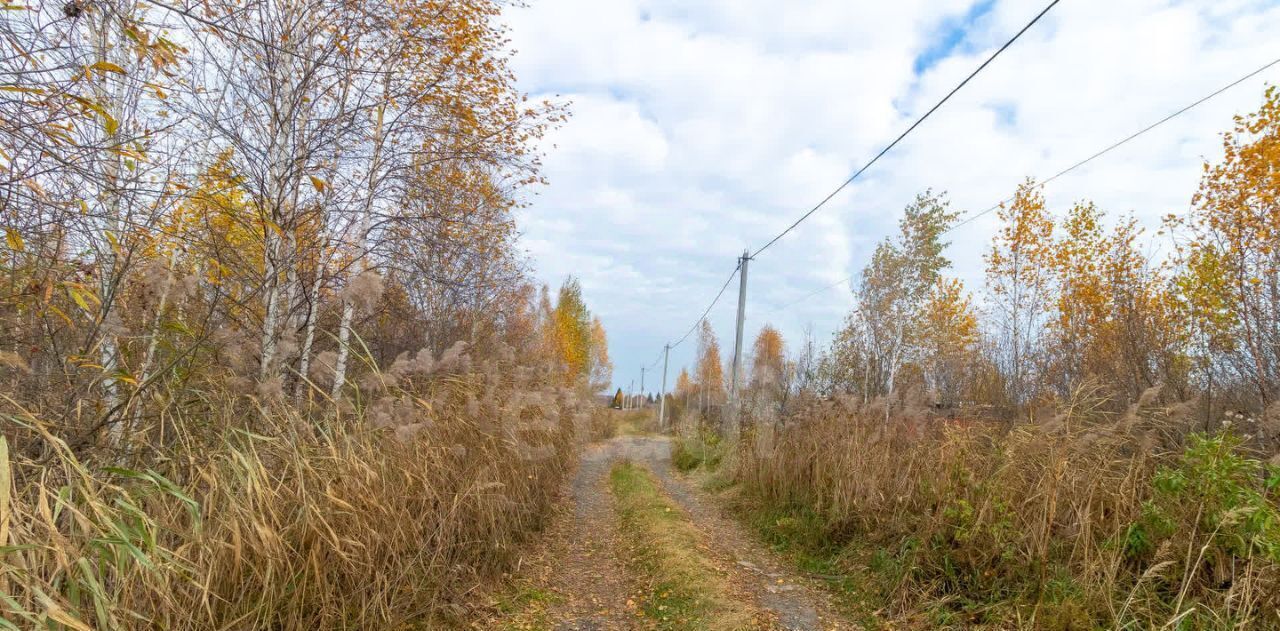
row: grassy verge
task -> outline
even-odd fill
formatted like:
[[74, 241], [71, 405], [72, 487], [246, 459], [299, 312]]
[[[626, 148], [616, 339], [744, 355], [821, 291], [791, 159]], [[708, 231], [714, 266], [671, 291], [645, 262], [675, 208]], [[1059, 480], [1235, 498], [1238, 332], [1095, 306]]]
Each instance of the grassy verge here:
[[893, 570], [901, 565], [887, 562], [888, 556], [882, 552], [873, 553], [837, 543], [830, 538], [821, 517], [817, 512], [800, 505], [784, 506], [764, 503], [744, 492], [743, 485], [735, 480], [732, 471], [721, 465], [729, 446], [714, 432], [701, 432], [695, 436], [676, 439], [673, 446], [672, 463], [680, 470], [695, 476], [701, 488], [719, 499], [770, 548], [792, 564], [797, 571], [820, 580], [836, 597], [835, 601], [845, 613], [868, 629], [881, 628], [885, 625], [877, 614], [887, 606], [888, 587], [897, 583]]
[[642, 410], [614, 411], [613, 415], [617, 420], [617, 427], [615, 435], [624, 436], [630, 435], [635, 436], [645, 436], [654, 434], [656, 430], [656, 412], [649, 409], [640, 409]]
[[700, 432], [696, 436], [675, 438], [672, 451], [672, 464], [681, 471], [688, 472], [698, 469], [713, 470], [719, 466], [725, 454], [726, 446], [718, 435], [712, 432]]
[[610, 487], [615, 496], [624, 536], [635, 545], [628, 556], [635, 568], [648, 580], [649, 588], [641, 609], [663, 629], [735, 630], [752, 627], [752, 616], [744, 605], [732, 599], [723, 578], [709, 561], [699, 551], [699, 534], [687, 517], [665, 497], [650, 473], [641, 467], [625, 462], [615, 466], [611, 472]]
[[684, 469], [700, 477], [702, 488], [720, 499], [740, 521], [750, 527], [757, 537], [788, 562], [799, 572], [819, 580], [834, 597], [839, 609], [867, 629], [881, 629], [901, 626], [931, 628], [996, 628], [1018, 617], [1013, 602], [975, 599], [964, 593], [937, 594], [907, 593], [916, 571], [915, 559], [920, 553], [920, 538], [909, 536], [889, 539], [855, 536], [833, 527], [819, 510], [802, 502], [777, 502], [763, 499], [719, 465], [719, 456], [726, 447], [716, 443], [708, 444], [699, 438], [685, 440], [682, 448], [686, 454], [714, 454], [709, 460], [691, 459], [696, 463]]
[[500, 595], [495, 603], [495, 607], [502, 617], [502, 622], [495, 627], [502, 631], [541, 631], [555, 628], [548, 611], [549, 607], [562, 599], [557, 594], [526, 583], [521, 583], [510, 587], [508, 591]]
[[[791, 428], [774, 446], [752, 447], [730, 467], [717, 468], [695, 457], [689, 459], [747, 524], [802, 571], [824, 579], [851, 612], [872, 628], [880, 617], [895, 625], [941, 628], [1034, 628], [1038, 629], [1143, 628], [1212, 629], [1280, 627], [1280, 468], [1257, 459], [1233, 434], [1187, 435], [1157, 454], [1146, 454], [1128, 434], [1109, 438], [1104, 432], [1134, 431], [1142, 418], [1115, 427], [1093, 423], [1069, 433], [1049, 427], [1021, 427], [1010, 433], [946, 432], [923, 436], [881, 436], [881, 419], [835, 416]], [[689, 441], [680, 450], [696, 456], [714, 448]]]
[[[827, 537], [819, 515], [804, 507], [771, 507], [756, 503], [738, 493], [733, 493], [734, 500], [729, 503], [735, 515], [749, 527], [773, 550], [792, 563], [799, 572], [822, 581], [825, 587], [836, 596], [835, 602], [843, 612], [867, 629], [884, 628], [884, 623], [878, 614], [887, 607], [887, 596], [898, 578], [893, 570], [899, 565], [875, 561], [887, 560], [887, 556], [836, 543]], [[736, 487], [721, 487], [721, 491], [740, 491]]]

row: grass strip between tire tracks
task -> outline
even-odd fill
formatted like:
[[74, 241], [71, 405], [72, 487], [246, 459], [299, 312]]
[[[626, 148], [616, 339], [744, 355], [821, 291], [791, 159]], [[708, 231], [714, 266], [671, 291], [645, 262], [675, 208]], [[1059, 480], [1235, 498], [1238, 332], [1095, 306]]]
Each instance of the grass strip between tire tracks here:
[[740, 630], [756, 627], [750, 608], [732, 597], [726, 579], [700, 550], [701, 539], [698, 530], [685, 514], [668, 499], [651, 473], [643, 467], [630, 462], [621, 462], [614, 466], [610, 475], [610, 488], [616, 498], [622, 532], [631, 545], [627, 553], [628, 562], [648, 581], [648, 595], [640, 607], [662, 629]]

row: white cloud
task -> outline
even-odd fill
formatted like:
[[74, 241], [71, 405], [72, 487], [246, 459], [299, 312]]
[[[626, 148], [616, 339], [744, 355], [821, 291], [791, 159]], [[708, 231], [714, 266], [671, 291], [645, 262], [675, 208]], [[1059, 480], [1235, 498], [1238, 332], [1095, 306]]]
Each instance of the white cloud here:
[[[589, 301], [609, 330], [618, 383], [629, 382], [667, 341], [682, 334], [722, 284], [744, 247], [757, 248], [821, 199], [957, 83], [1043, 6], [1041, 0], [997, 0], [969, 26], [957, 46], [918, 77], [913, 71], [917, 57], [934, 48], [977, 3], [971, 0], [801, 0], [779, 3], [756, 0], [536, 0], [530, 8], [509, 11], [517, 74], [524, 89], [540, 96], [560, 95], [573, 101], [574, 118], [550, 136], [546, 173], [551, 181], [520, 219], [541, 278], [553, 284], [569, 273], [581, 277]], [[1063, 2], [884, 160], [751, 265], [747, 335], [767, 320], [782, 326], [785, 337], [796, 341], [808, 321], [825, 338], [851, 306], [845, 285], [782, 312], [770, 311], [856, 272], [878, 240], [893, 231], [899, 210], [925, 187], [948, 191], [956, 210], [981, 210], [1006, 197], [1025, 176], [1046, 177], [1280, 55], [1271, 40], [1280, 29], [1280, 6], [1273, 2], [1140, 0], [1133, 2]], [[1197, 183], [1200, 162], [1220, 154], [1218, 133], [1230, 125], [1232, 114], [1257, 108], [1264, 79], [1280, 80], [1278, 67], [1049, 186], [1045, 194], [1057, 211], [1086, 196], [1114, 213], [1131, 211], [1145, 221], [1185, 209]], [[976, 290], [981, 284], [982, 253], [995, 225], [989, 216], [953, 232], [955, 271]], [[731, 349], [736, 281], [711, 316], [724, 348]], [[673, 366], [691, 361], [692, 343], [672, 355]]]
[[665, 165], [669, 149], [664, 131], [656, 122], [645, 117], [635, 103], [592, 94], [574, 95], [572, 107], [573, 115], [572, 122], [556, 132], [554, 139], [557, 146], [547, 156], [547, 166], [554, 172], [574, 176], [590, 176], [603, 174], [624, 173], [631, 177], [660, 171]]

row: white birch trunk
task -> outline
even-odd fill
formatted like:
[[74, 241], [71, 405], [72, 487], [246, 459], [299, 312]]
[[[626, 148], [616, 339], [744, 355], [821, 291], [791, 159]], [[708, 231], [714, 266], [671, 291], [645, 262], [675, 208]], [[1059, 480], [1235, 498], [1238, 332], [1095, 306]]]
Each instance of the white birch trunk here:
[[[378, 177], [384, 142], [383, 129], [386, 99], [377, 109], [371, 159], [359, 227], [357, 231], [357, 248], [362, 250], [367, 240], [371, 213], [378, 186]], [[345, 375], [348, 359], [352, 324], [354, 317], [354, 304], [349, 296], [344, 296], [342, 317], [339, 324], [337, 356], [335, 361], [333, 387], [330, 394], [335, 400], [340, 397], [342, 388], [345, 384]], [[360, 256], [357, 275], [367, 270], [367, 256], [362, 252], [358, 252]]]
[[[288, 209], [284, 207], [291, 197], [289, 179], [293, 177], [291, 168], [296, 157], [291, 110], [277, 111], [272, 114], [268, 135], [270, 140], [268, 191], [263, 210], [271, 215], [267, 218], [275, 225], [264, 224], [264, 279], [266, 290], [264, 298], [265, 314], [261, 339], [261, 352], [258, 379], [260, 383], [274, 376], [281, 324], [281, 263], [288, 264], [283, 259], [283, 235], [276, 234], [282, 227], [280, 221]], [[277, 68], [276, 80], [282, 91], [279, 103], [289, 107], [293, 100], [292, 55], [287, 55]]]
[[334, 383], [330, 394], [335, 400], [340, 397], [342, 387], [345, 385], [345, 376], [352, 322], [354, 314], [354, 304], [349, 300], [344, 300], [342, 315], [339, 328], [337, 356], [335, 362]]
[[[98, 344], [99, 361], [104, 375], [102, 385], [105, 406], [109, 411], [120, 404], [118, 372], [120, 367], [118, 336], [109, 324], [114, 302], [114, 281], [118, 273], [116, 252], [106, 233], [110, 233], [117, 239], [124, 237], [120, 228], [121, 198], [118, 192], [122, 157], [108, 150], [102, 157], [102, 173], [105, 183], [99, 192], [99, 199], [104, 209], [101, 235], [94, 235], [99, 239], [97, 269], [99, 278], [98, 297], [102, 303], [97, 322], [101, 328], [101, 338]], [[104, 146], [111, 147], [118, 144], [119, 128], [122, 124], [123, 100], [122, 87], [118, 84], [114, 91], [108, 88], [108, 73], [100, 73], [93, 85], [96, 98], [115, 122], [115, 130], [103, 133]], [[113, 34], [111, 25], [118, 11], [129, 11], [131, 7], [114, 7], [100, 12], [101, 22], [94, 22], [96, 33], [95, 51], [98, 61], [111, 64]], [[123, 432], [119, 424], [112, 424], [109, 431], [112, 443], [119, 443]]]
[[264, 281], [266, 285], [266, 291], [264, 302], [266, 313], [264, 318], [261, 339], [261, 353], [258, 380], [263, 381], [269, 378], [272, 371], [271, 367], [274, 361], [278, 339], [277, 331], [279, 324], [278, 300], [279, 286], [275, 246], [276, 240], [272, 236], [272, 231], [268, 228], [264, 233], [265, 248], [264, 267]]
[[893, 397], [897, 372], [901, 363], [903, 339], [903, 333], [901, 327], [896, 333], [894, 345], [893, 349], [890, 354], [889, 367], [886, 386], [887, 391], [886, 396], [885, 419], [886, 425], [890, 418], [890, 412], [893, 402]]
[[321, 261], [317, 268], [316, 277], [312, 285], [308, 309], [306, 314], [305, 333], [300, 351], [299, 368], [299, 378], [294, 397], [299, 400], [308, 386], [308, 378], [311, 350], [314, 342], [318, 309], [319, 293], [323, 285], [323, 279], [327, 269], [327, 260], [321, 251]]
[[[176, 252], [170, 253], [168, 273], [158, 302], [156, 312], [148, 332], [148, 345], [139, 372], [139, 386], [145, 385], [150, 375], [151, 366], [157, 351], [160, 335], [160, 327], [165, 309], [173, 286], [173, 269], [176, 263]], [[138, 427], [141, 421], [143, 404], [139, 401], [135, 404], [132, 417], [134, 428]]]

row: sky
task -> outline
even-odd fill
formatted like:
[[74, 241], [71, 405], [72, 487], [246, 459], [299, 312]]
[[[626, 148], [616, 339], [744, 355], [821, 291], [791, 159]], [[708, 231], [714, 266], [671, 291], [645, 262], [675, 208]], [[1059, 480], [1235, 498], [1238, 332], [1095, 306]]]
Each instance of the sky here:
[[[640, 388], [641, 367], [658, 365], [645, 374], [645, 390], [659, 390], [661, 348], [689, 330], [728, 277], [744, 249], [755, 251], [829, 194], [1043, 9], [1048, 0], [534, 0], [507, 13], [519, 87], [534, 98], [570, 103], [573, 118], [544, 138], [546, 185], [532, 192], [518, 219], [536, 276], [554, 289], [569, 274], [580, 279], [588, 305], [606, 326], [616, 386]], [[877, 243], [893, 232], [902, 208], [926, 188], [945, 192], [953, 210], [977, 213], [1007, 198], [1026, 177], [1045, 178], [1280, 57], [1280, 1], [1064, 0], [910, 136], [833, 200], [749, 264], [744, 348], [766, 322], [778, 327], [793, 350], [807, 331], [827, 343], [853, 305], [848, 283], [812, 294], [859, 272]], [[1151, 255], [1169, 250], [1168, 237], [1155, 236], [1161, 216], [1187, 211], [1205, 160], [1216, 161], [1233, 116], [1258, 109], [1267, 83], [1280, 83], [1279, 64], [1121, 148], [1045, 186], [1050, 211], [1061, 217], [1076, 200], [1091, 199], [1114, 217], [1131, 214], [1151, 229]], [[993, 212], [950, 233], [951, 274], [981, 295], [984, 253], [998, 225]], [[709, 315], [727, 363], [732, 355], [737, 279]], [[671, 352], [668, 389], [682, 366], [693, 366], [695, 335]]]

